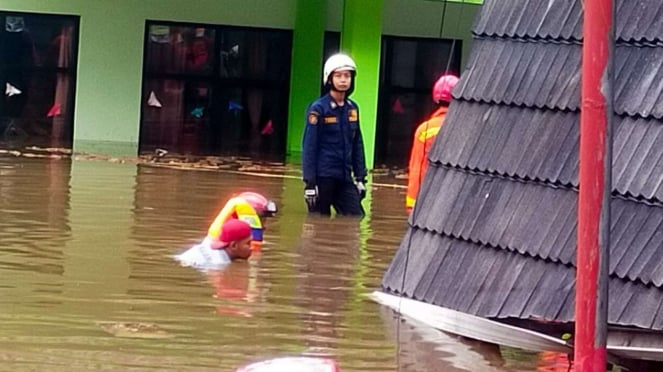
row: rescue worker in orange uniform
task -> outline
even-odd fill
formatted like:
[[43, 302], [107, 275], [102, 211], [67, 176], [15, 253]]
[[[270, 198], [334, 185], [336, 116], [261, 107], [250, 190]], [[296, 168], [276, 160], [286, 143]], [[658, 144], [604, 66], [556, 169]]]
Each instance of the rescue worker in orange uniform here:
[[447, 74], [440, 77], [433, 86], [432, 95], [433, 101], [439, 106], [425, 121], [418, 125], [415, 134], [409, 162], [409, 172], [406, 199], [406, 208], [409, 215], [414, 207], [420, 187], [428, 167], [428, 154], [438, 133], [443, 125], [450, 101], [451, 103], [453, 89], [459, 80], [457, 76]]
[[257, 251], [262, 244], [264, 228], [264, 218], [274, 216], [277, 212], [277, 207], [275, 203], [262, 195], [254, 192], [243, 192], [229, 199], [209, 228], [207, 236], [203, 242], [216, 250], [222, 243], [220, 239], [223, 224], [230, 219], [237, 219], [246, 222], [250, 225], [252, 233], [252, 248]]

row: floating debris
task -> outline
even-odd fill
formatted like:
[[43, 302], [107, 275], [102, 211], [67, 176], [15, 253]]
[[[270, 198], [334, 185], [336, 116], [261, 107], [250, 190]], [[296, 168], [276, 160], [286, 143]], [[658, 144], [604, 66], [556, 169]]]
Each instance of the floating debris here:
[[115, 337], [126, 338], [155, 339], [162, 339], [175, 337], [157, 325], [152, 323], [136, 322], [97, 322], [97, 324], [101, 329]]
[[[172, 168], [186, 170], [197, 170], [234, 172], [257, 176], [270, 177], [296, 178], [301, 179], [301, 165], [267, 160], [259, 160], [247, 157], [229, 156], [200, 156], [172, 153], [168, 149], [158, 148], [152, 152], [136, 156], [121, 157], [79, 152], [75, 152], [66, 148], [43, 148], [31, 145], [20, 150], [0, 149], [0, 156], [4, 154], [18, 157], [60, 159], [70, 158], [74, 160], [96, 160], [124, 164], [136, 164], [148, 166]], [[402, 180], [407, 179], [407, 170], [400, 168], [389, 168], [385, 165], [381, 165], [370, 171], [374, 178], [372, 185], [379, 186], [404, 187]], [[385, 179], [381, 185], [377, 179]]]

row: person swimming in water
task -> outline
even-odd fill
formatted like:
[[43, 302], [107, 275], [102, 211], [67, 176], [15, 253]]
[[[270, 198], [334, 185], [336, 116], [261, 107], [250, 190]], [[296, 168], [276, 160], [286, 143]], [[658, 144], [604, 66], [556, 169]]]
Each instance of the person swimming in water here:
[[221, 227], [217, 243], [213, 246], [204, 241], [173, 257], [183, 266], [187, 266], [205, 270], [219, 268], [224, 266], [237, 259], [248, 259], [252, 253], [251, 243], [252, 239], [252, 230], [250, 226], [247, 222], [236, 219], [228, 219]]
[[237, 219], [249, 223], [252, 233], [252, 245], [255, 250], [259, 249], [263, 239], [263, 235], [265, 227], [265, 218], [275, 216], [277, 212], [277, 207], [275, 202], [258, 193], [249, 191], [240, 193], [228, 200], [222, 209], [209, 227], [207, 235], [203, 243], [210, 245], [212, 248], [219, 247], [220, 243], [221, 226], [227, 221], [231, 219]]

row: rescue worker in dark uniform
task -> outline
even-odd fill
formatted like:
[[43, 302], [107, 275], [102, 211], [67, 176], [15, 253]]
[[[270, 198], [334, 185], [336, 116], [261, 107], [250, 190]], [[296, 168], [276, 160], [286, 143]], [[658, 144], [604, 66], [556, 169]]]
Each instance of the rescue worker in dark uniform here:
[[355, 88], [356, 65], [348, 55], [337, 54], [330, 57], [324, 65], [323, 76], [325, 94], [310, 105], [307, 111], [307, 121], [303, 138], [303, 179], [305, 183], [305, 198], [310, 213], [319, 213], [323, 215], [331, 215], [331, 206], [340, 215], [364, 216], [364, 211], [360, 203], [366, 193], [366, 170], [364, 148], [359, 119], [359, 109], [356, 103], [348, 98]]

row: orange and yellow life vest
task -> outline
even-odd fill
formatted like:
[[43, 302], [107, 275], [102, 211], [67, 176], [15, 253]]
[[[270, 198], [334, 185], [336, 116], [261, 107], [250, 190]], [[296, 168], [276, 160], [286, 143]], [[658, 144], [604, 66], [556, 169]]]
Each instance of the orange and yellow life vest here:
[[219, 238], [221, 233], [221, 228], [226, 221], [233, 218], [247, 222], [254, 233], [263, 229], [262, 221], [254, 208], [244, 199], [240, 197], [233, 197], [224, 206], [208, 229], [207, 240], [211, 243], [213, 248], [218, 248], [222, 246]]

